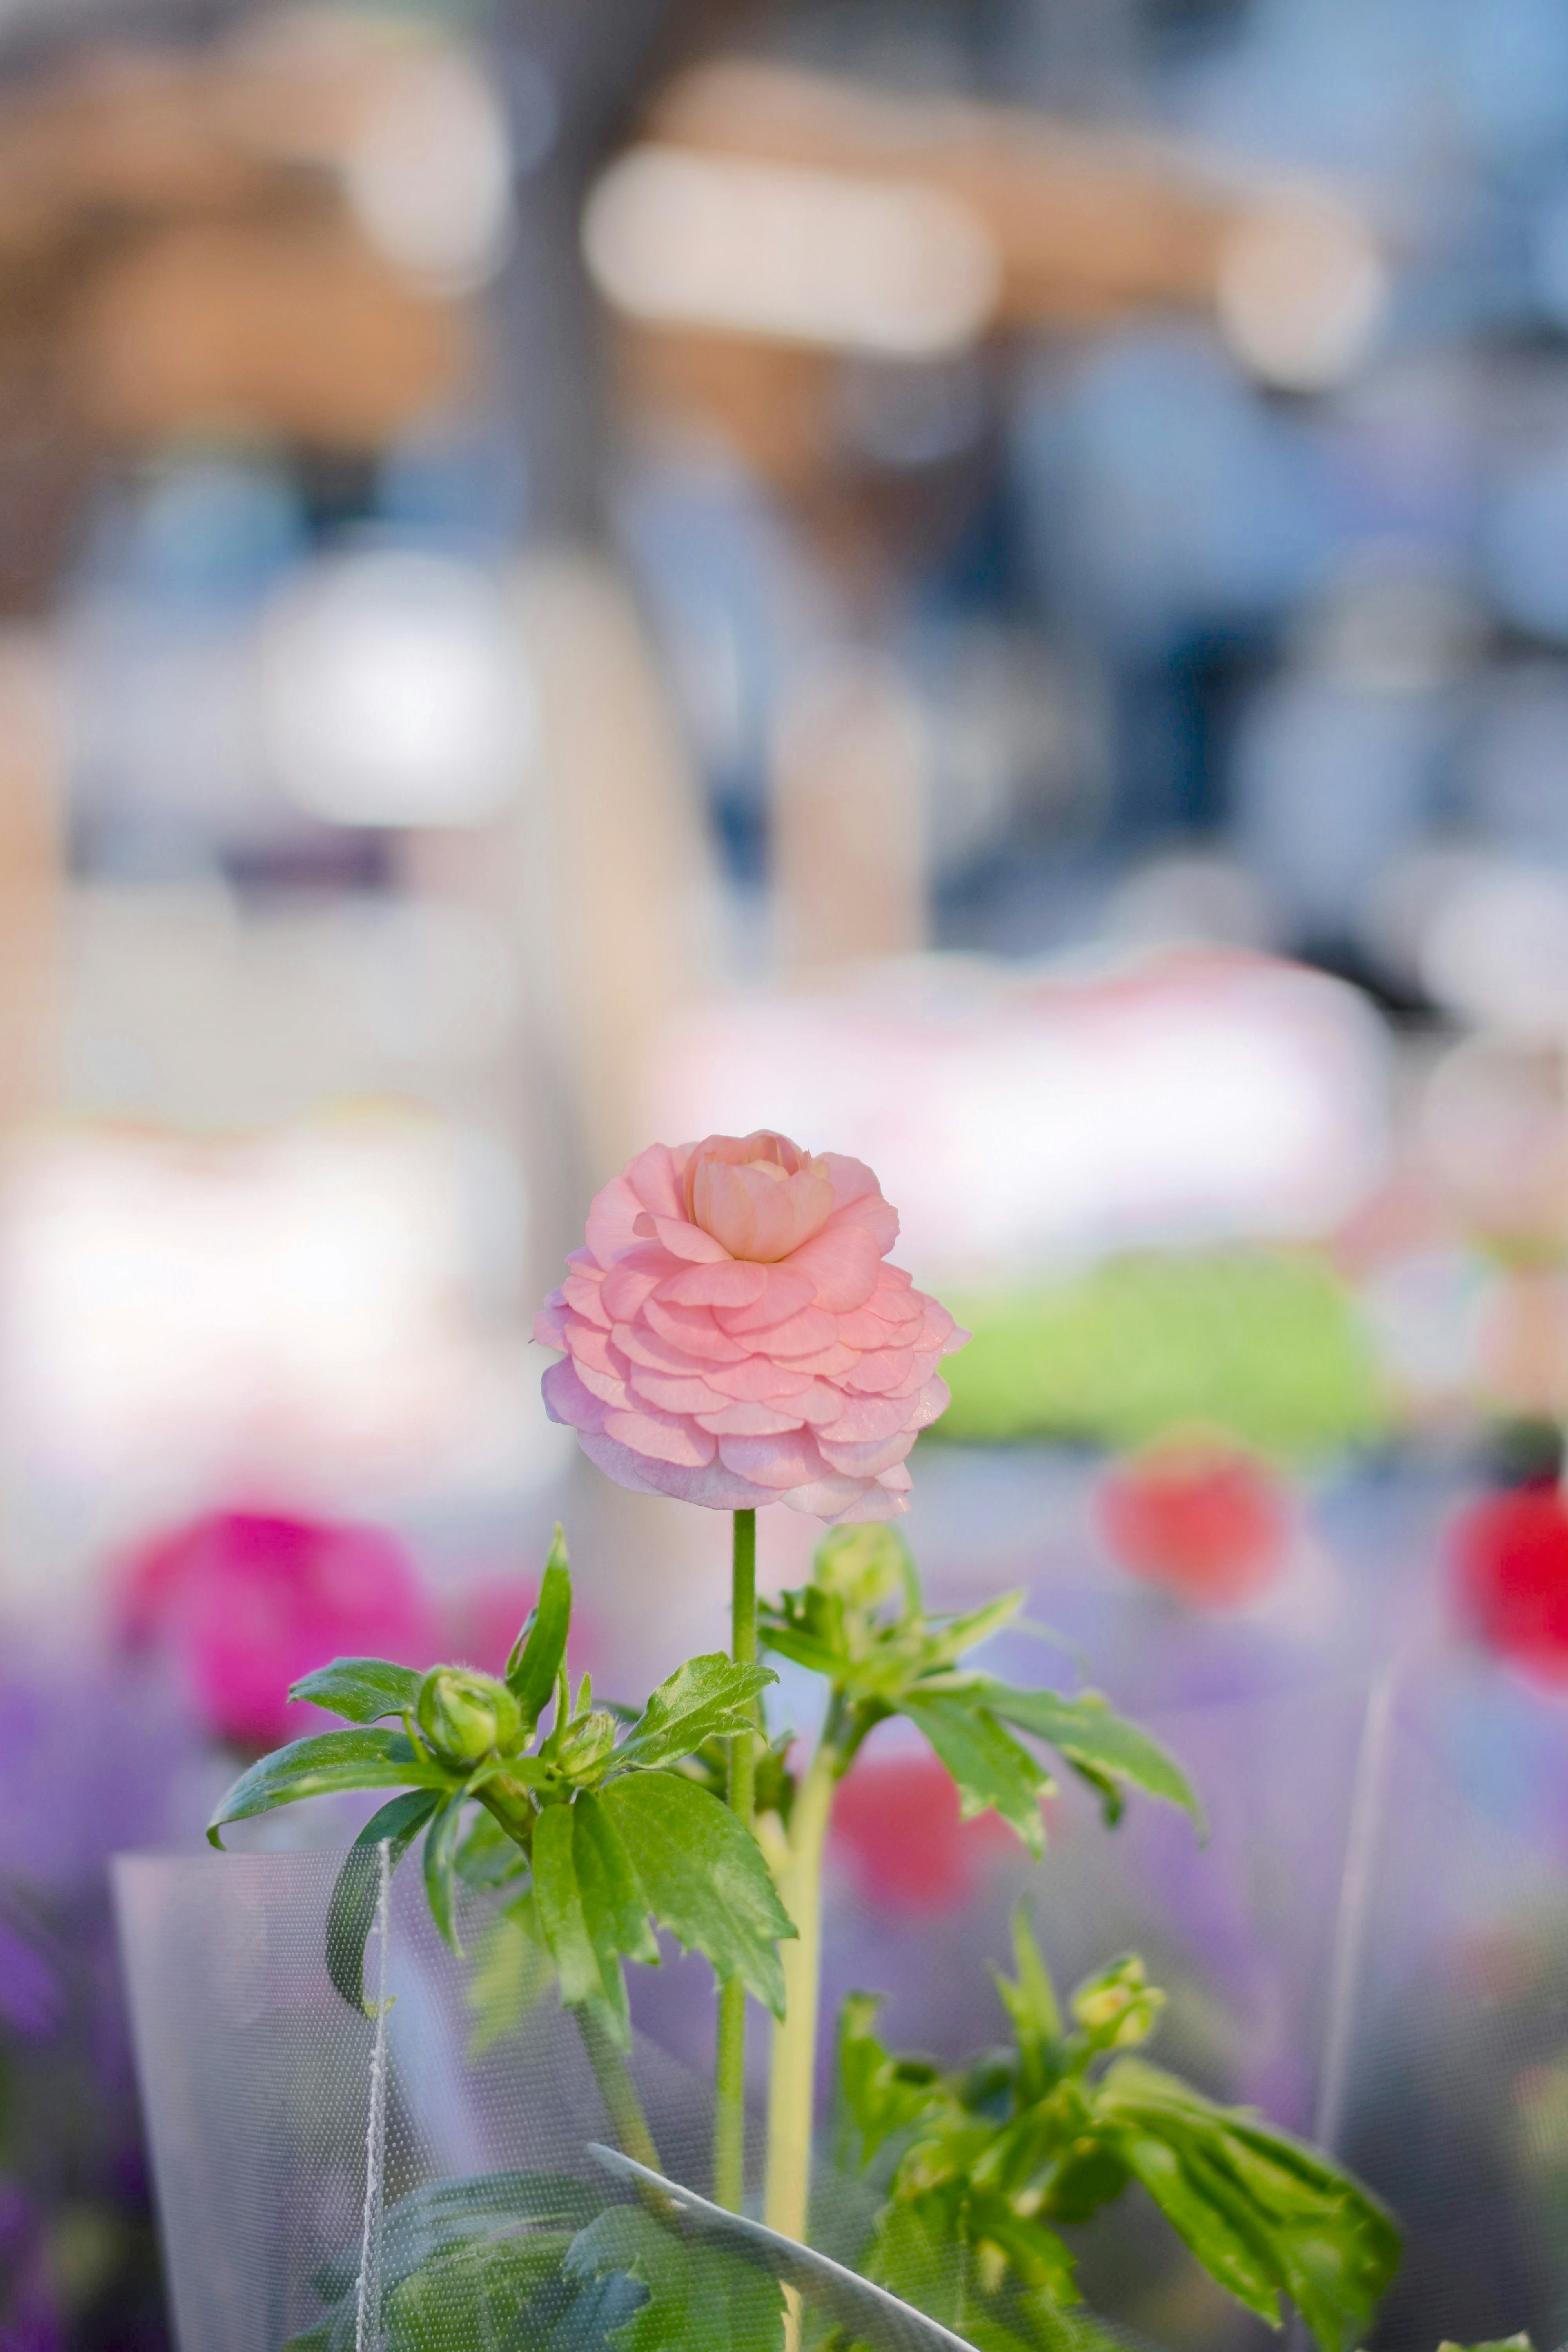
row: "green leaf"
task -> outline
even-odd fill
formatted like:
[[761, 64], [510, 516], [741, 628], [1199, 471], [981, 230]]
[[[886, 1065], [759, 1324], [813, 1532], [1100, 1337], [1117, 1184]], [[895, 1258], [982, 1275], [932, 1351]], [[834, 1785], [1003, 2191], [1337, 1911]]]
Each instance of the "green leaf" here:
[[383, 2291], [385, 2352], [451, 2352], [455, 2345], [466, 2352], [503, 2352], [514, 2340], [519, 2310], [539, 2288], [559, 2274], [562, 2260], [572, 2241], [565, 2234], [533, 2231], [519, 2237], [463, 2244], [423, 2264], [392, 2292]]
[[1438, 2346], [1438, 2352], [1534, 2352], [1533, 2342], [1528, 2333], [1521, 2332], [1504, 2338], [1468, 2347], [1461, 2347], [1446, 2340]]
[[756, 1841], [722, 1802], [698, 1783], [675, 1773], [658, 1770], [626, 1774], [609, 1782], [599, 1794], [598, 1804], [611, 1819], [635, 1864], [654, 1916], [688, 1948], [703, 1951], [722, 1982], [737, 1976], [776, 2017], [783, 2014], [785, 1990], [775, 1942], [795, 1933]]
[[223, 1798], [208, 1823], [207, 1835], [214, 1846], [221, 1846], [220, 1829], [228, 1823], [317, 1795], [372, 1788], [412, 1785], [446, 1790], [458, 1785], [458, 1779], [426, 1754], [416, 1751], [404, 1734], [379, 1729], [358, 1729], [319, 1735], [300, 1739], [263, 1758], [243, 1773]]
[[1038, 2098], [1049, 2089], [1061, 2070], [1058, 2053], [1064, 2030], [1062, 2015], [1051, 1979], [1030, 1927], [1026, 1905], [1021, 1902], [1013, 1915], [1013, 1944], [1017, 1978], [1011, 1980], [994, 1969], [994, 1981], [1013, 2024], [1021, 2064], [1020, 2092], [1026, 2098]]
[[[623, 1987], [618, 2003], [586, 1923], [574, 1852], [574, 1805], [560, 1804], [546, 1807], [538, 1819], [533, 1836], [533, 1888], [540, 1926], [559, 1976], [562, 2002], [571, 2007], [590, 2003], [602, 2011], [607, 2007], [611, 2025], [623, 2047], [629, 2042]], [[620, 1973], [612, 1959], [611, 1968], [617, 1979]]]
[[846, 1997], [839, 2010], [837, 2083], [839, 2115], [837, 2161], [843, 2169], [865, 2170], [886, 2142], [921, 2123], [947, 2103], [937, 2067], [916, 2061], [894, 2059], [872, 2031], [883, 1997], [857, 1991]]
[[518, 2031], [554, 1981], [554, 1969], [539, 1924], [534, 1896], [529, 1892], [489, 1919], [477, 1939], [465, 1988], [465, 2003], [473, 2020], [468, 2051], [469, 2062], [477, 2062], [506, 2036]]
[[388, 1868], [394, 1871], [442, 1800], [436, 1791], [418, 1789], [395, 1798], [374, 1814], [351, 1847], [336, 1878], [329, 1906], [325, 1939], [326, 1967], [333, 1986], [353, 2009], [365, 2010], [363, 1980], [363, 1953], [380, 1895], [381, 1869], [378, 1848], [384, 1842], [389, 1845]]
[[551, 1698], [565, 1654], [572, 1607], [572, 1590], [567, 1550], [562, 1528], [557, 1524], [536, 1608], [507, 1662], [505, 1679], [518, 1703], [526, 1730], [531, 1732]]
[[948, 1665], [1002, 1630], [1016, 1616], [1026, 1595], [1021, 1588], [997, 1597], [974, 1611], [941, 1621], [928, 1622], [928, 1639], [921, 1656], [924, 1668]]
[[[571, 2177], [514, 2169], [431, 2183], [403, 2197], [385, 2213], [380, 2275], [384, 2293], [392, 2293], [423, 2266], [461, 2245], [513, 2234], [522, 2228], [575, 2233], [603, 2207], [600, 2195]], [[351, 2296], [358, 2280], [360, 2254], [357, 2242], [339, 2264], [318, 2273], [314, 2283], [324, 2302]]]
[[424, 1879], [430, 1913], [442, 1937], [455, 1953], [463, 1956], [456, 1921], [456, 1877], [454, 1863], [466, 1790], [460, 1790], [442, 1800], [426, 1837], [424, 1852]]
[[589, 1936], [601, 1955], [611, 1952], [645, 1964], [658, 1964], [658, 1946], [648, 1921], [649, 1899], [612, 1817], [600, 1801], [584, 1791], [573, 1805], [574, 1851], [578, 1887]]
[[752, 1730], [755, 1727], [757, 1698], [763, 1687], [778, 1679], [769, 1668], [738, 1664], [721, 1653], [700, 1655], [683, 1664], [649, 1698], [646, 1710], [613, 1759], [616, 1769], [626, 1765], [647, 1769], [679, 1761], [699, 1749], [706, 1739]]
[[1283, 2283], [1255, 2218], [1237, 2195], [1215, 2192], [1214, 2180], [1191, 2167], [1166, 2137], [1134, 2128], [1118, 2134], [1118, 2151], [1201, 2264], [1246, 2307], [1274, 2327], [1280, 2326], [1279, 2292]]
[[759, 1622], [759, 1640], [769, 1649], [812, 1672], [853, 1686], [854, 1679], [852, 1662], [832, 1645], [798, 1627], [774, 1620], [763, 1619]]
[[1319, 2152], [1264, 2124], [1248, 2110], [1222, 2108], [1182, 2083], [1139, 2061], [1124, 2059], [1109, 2072], [1097, 2097], [1097, 2116], [1121, 2126], [1116, 2144], [1194, 2252], [1234, 2292], [1240, 2292], [1220, 2264], [1234, 2260], [1234, 2242], [1244, 2240], [1273, 2286], [1289, 2295], [1325, 2352], [1338, 2352], [1363, 2329], [1397, 2266], [1401, 2240], [1391, 2215], [1347, 2173]]
[[576, 2238], [566, 2257], [567, 2272], [585, 2279], [615, 2273], [626, 2273], [648, 2288], [647, 2301], [614, 2333], [618, 2352], [780, 2352], [783, 2341], [783, 2293], [776, 2280], [753, 2263], [666, 2229], [639, 2205], [617, 2205], [606, 2210]]
[[406, 1666], [374, 1658], [339, 1658], [289, 1685], [289, 1699], [307, 1702], [364, 1726], [388, 1717], [399, 1717], [414, 1707], [424, 1676]]
[[1099, 1776], [1140, 1789], [1185, 1810], [1201, 1832], [1205, 1824], [1197, 1799], [1179, 1765], [1163, 1747], [1139, 1727], [1116, 1714], [1100, 1693], [1091, 1690], [1069, 1696], [1048, 1690], [1025, 1691], [986, 1677], [976, 1679], [976, 1694], [995, 1716], [1056, 1748], [1067, 1760], [1090, 1777]]
[[580, 2279], [563, 2270], [533, 2295], [518, 2315], [509, 2352], [612, 2352], [614, 2338], [648, 2298], [647, 2287], [625, 2273], [612, 2273], [601, 2279]]
[[962, 1817], [967, 1820], [994, 1808], [1037, 1857], [1043, 1852], [1045, 1834], [1038, 1799], [1050, 1789], [1049, 1778], [1035, 1759], [1010, 1737], [982, 1703], [966, 1691], [930, 1695], [917, 1687], [896, 1703], [897, 1708], [921, 1729], [958, 1787]]

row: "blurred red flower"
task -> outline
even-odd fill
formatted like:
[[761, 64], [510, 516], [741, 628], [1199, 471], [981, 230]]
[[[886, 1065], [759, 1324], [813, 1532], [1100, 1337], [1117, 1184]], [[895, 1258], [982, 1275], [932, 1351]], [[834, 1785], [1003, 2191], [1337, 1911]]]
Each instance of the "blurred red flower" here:
[[961, 1817], [958, 1794], [946, 1769], [933, 1755], [910, 1754], [858, 1760], [838, 1790], [832, 1822], [832, 1845], [860, 1893], [871, 1903], [912, 1913], [947, 1910], [975, 1892], [987, 1854], [1014, 1843], [1012, 1833], [993, 1811], [965, 1822]]
[[1541, 1484], [1496, 1493], [1461, 1511], [1453, 1528], [1453, 1545], [1459, 1605], [1467, 1627], [1494, 1651], [1541, 1682], [1568, 1684], [1568, 1510], [1558, 1487]]
[[1208, 1440], [1163, 1444], [1109, 1473], [1099, 1492], [1099, 1512], [1105, 1537], [1124, 1568], [1197, 1605], [1226, 1608], [1253, 1598], [1272, 1581], [1287, 1558], [1291, 1516], [1289, 1495], [1281, 1479], [1251, 1452], [1222, 1442]]
[[439, 1641], [434, 1612], [402, 1544], [384, 1529], [245, 1511], [209, 1513], [146, 1543], [128, 1561], [119, 1596], [121, 1636], [132, 1648], [161, 1647], [174, 1655], [194, 1705], [214, 1732], [243, 1748], [267, 1748], [285, 1738], [331, 1727], [319, 1710], [286, 1699], [289, 1684], [338, 1654], [377, 1654], [419, 1668], [435, 1663]]

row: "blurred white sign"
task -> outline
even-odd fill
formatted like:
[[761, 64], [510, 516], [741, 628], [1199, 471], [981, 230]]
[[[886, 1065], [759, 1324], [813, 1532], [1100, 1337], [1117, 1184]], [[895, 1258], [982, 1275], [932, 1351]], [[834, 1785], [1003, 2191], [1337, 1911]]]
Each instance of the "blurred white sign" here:
[[1000, 1278], [1111, 1248], [1228, 1239], [1310, 1237], [1329, 1231], [1371, 1190], [1385, 1165], [1388, 1061], [1385, 1032], [1368, 1002], [1348, 985], [1286, 961], [1244, 952], [1167, 951], [1096, 974], [1009, 975], [965, 962], [890, 966], [827, 994], [752, 996], [701, 1010], [668, 1034], [652, 1077], [647, 1129], [672, 1141], [771, 1126], [809, 1147], [857, 1155], [873, 1167], [903, 1221], [900, 1259], [931, 1276]]

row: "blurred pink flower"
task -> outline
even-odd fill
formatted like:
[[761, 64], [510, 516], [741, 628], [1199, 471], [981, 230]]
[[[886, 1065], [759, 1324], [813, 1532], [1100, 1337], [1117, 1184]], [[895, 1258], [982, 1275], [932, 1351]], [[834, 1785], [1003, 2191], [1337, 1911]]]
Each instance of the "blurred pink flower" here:
[[552, 1419], [574, 1427], [588, 1457], [621, 1485], [725, 1510], [781, 1502], [828, 1520], [879, 1520], [905, 1511], [910, 1480], [904, 1462], [918, 1433], [939, 1418], [950, 1397], [936, 1364], [968, 1337], [885, 1257], [898, 1235], [898, 1220], [868, 1168], [837, 1154], [810, 1158], [786, 1139], [764, 1129], [744, 1139], [716, 1136], [694, 1146], [651, 1146], [596, 1195], [568, 1277], [536, 1318], [535, 1339], [565, 1353], [543, 1376], [544, 1402]]
[[993, 1811], [966, 1822], [962, 1818], [958, 1792], [946, 1768], [934, 1756], [913, 1754], [859, 1759], [837, 1791], [831, 1826], [831, 1844], [863, 1897], [873, 1904], [910, 1913], [940, 1913], [974, 1895], [990, 1854], [1011, 1846], [1012, 1833]]
[[287, 1701], [289, 1685], [337, 1654], [377, 1654], [416, 1667], [434, 1663], [439, 1642], [434, 1614], [404, 1548], [384, 1529], [233, 1510], [208, 1514], [144, 1545], [129, 1561], [121, 1592], [121, 1626], [129, 1646], [163, 1646], [173, 1653], [195, 1707], [215, 1732], [241, 1746], [263, 1748], [326, 1726], [318, 1709]]

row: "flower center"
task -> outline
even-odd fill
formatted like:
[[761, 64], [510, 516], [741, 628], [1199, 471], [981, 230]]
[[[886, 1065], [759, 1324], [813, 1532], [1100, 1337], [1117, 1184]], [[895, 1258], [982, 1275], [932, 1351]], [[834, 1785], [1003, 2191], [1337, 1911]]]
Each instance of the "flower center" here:
[[743, 1139], [714, 1137], [696, 1148], [688, 1162], [685, 1181], [691, 1221], [717, 1240], [733, 1257], [773, 1264], [787, 1256], [818, 1231], [834, 1208], [834, 1189], [824, 1162], [813, 1160], [787, 1139], [768, 1130]]

